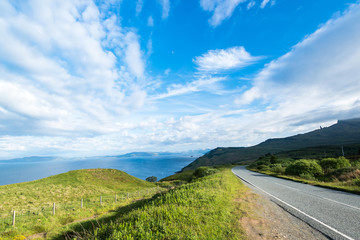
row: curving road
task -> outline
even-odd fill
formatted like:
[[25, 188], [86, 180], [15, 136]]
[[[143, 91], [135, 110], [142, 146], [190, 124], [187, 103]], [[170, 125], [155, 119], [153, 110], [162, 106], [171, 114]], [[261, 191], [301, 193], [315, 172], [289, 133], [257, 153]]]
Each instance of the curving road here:
[[360, 239], [360, 195], [353, 194], [309, 185], [269, 176], [247, 170], [244, 166], [233, 168], [232, 172], [253, 188], [269, 196], [275, 202], [283, 208], [325, 234], [332, 239]]

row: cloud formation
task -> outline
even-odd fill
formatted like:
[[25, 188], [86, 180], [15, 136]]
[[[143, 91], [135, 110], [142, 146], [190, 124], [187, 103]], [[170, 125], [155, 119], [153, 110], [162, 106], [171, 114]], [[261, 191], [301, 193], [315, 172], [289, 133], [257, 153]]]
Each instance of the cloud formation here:
[[261, 3], [260, 8], [265, 8], [266, 6], [270, 1], [271, 0], [263, 0]]
[[[91, 1], [70, 1], [52, 2], [30, 1], [19, 3], [5, 0], [1, 2], [0, 17], [0, 55], [0, 89], [1, 93], [0, 102], [1, 109], [0, 116], [1, 120], [0, 130], [1, 134], [16, 134], [14, 129], [22, 133], [66, 135], [72, 132], [101, 133], [113, 131], [115, 119], [129, 112], [135, 106], [139, 106], [145, 101], [141, 98], [131, 98], [135, 94], [141, 93], [141, 85], [137, 79], [144, 77], [144, 65], [140, 48], [136, 35], [130, 30], [124, 30], [116, 24], [117, 20], [115, 15], [103, 19], [98, 7]], [[129, 98], [138, 103], [131, 106], [126, 104]], [[109, 47], [114, 47], [115, 51], [108, 51]], [[19, 126], [15, 128], [8, 127], [12, 125]]]
[[[211, 50], [193, 59], [196, 69], [190, 73], [179, 72], [170, 65], [154, 73], [155, 77], [151, 77], [146, 61], [154, 49], [158, 50], [156, 34], [139, 37], [137, 29], [122, 27], [120, 17], [111, 11], [114, 1], [106, 1], [97, 6], [91, 0], [71, 1], [19, 1], [2, 0], [0, 6], [0, 158], [30, 155], [104, 155], [135, 151], [175, 151], [222, 146], [241, 146], [255, 144], [270, 137], [280, 137], [311, 130], [319, 126], [334, 123], [336, 119], [358, 117], [360, 110], [360, 69], [360, 9], [359, 4], [352, 5], [347, 11], [329, 21], [296, 45], [286, 54], [272, 61], [252, 75], [242, 76], [236, 71], [257, 62], [261, 57], [253, 56], [241, 46], [224, 49]], [[202, 7], [213, 14], [213, 24], [220, 24], [232, 14], [241, 1], [230, 1], [201, 0]], [[243, 9], [270, 5], [273, 1], [244, 1]], [[168, 1], [162, 1], [163, 17], [168, 18], [170, 6]], [[152, 26], [150, 17], [145, 19], [144, 26], [150, 33], [153, 29], [146, 25], [146, 19]]]
[[158, 0], [162, 8], [162, 19], [164, 19], [168, 18], [170, 10], [170, 0]]
[[[209, 24], [214, 27], [216, 27], [220, 25], [223, 21], [231, 17], [235, 10], [239, 5], [243, 3], [247, 3], [246, 8], [248, 11], [256, 5], [256, 1], [252, 0], [249, 2], [246, 0], [200, 0], [200, 5], [204, 11], [207, 11], [213, 13], [212, 17], [209, 20]], [[259, 0], [257, 1], [261, 2], [259, 7], [263, 10], [266, 6], [270, 1], [270, 0]], [[271, 1], [271, 6], [275, 4], [275, 0]]]
[[223, 1], [213, 0], [200, 0], [200, 4], [203, 10], [211, 12], [213, 12], [213, 15], [209, 21], [210, 25], [214, 26], [215, 27], [219, 25], [224, 20], [230, 17], [237, 6], [241, 3], [247, 1], [245, 0], [227, 0]]
[[206, 53], [193, 59], [193, 62], [197, 65], [197, 69], [200, 71], [215, 73], [233, 69], [237, 69], [245, 67], [252, 64], [262, 58], [258, 57], [251, 56], [251, 54], [247, 52], [243, 46], [236, 46], [238, 47], [233, 47], [225, 49], [210, 50]]
[[356, 29], [360, 29], [360, 4], [354, 4], [342, 15], [330, 20], [316, 31], [294, 46], [290, 52], [271, 62], [255, 77], [253, 87], [246, 91], [236, 102], [241, 105], [249, 104], [255, 101], [261, 101], [268, 106], [271, 112], [278, 114], [277, 118], [288, 119], [294, 125], [301, 121], [318, 121], [322, 119], [350, 118], [359, 116], [360, 102], [360, 32]]

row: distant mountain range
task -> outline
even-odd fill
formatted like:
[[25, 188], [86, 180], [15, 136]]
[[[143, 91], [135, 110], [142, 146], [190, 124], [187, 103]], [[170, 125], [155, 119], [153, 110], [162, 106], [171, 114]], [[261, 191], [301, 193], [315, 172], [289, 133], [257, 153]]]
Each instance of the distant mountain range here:
[[315, 149], [320, 152], [316, 154], [322, 154], [326, 157], [326, 149], [328, 148], [340, 150], [341, 146], [352, 146], [352, 152], [359, 154], [360, 149], [356, 149], [360, 144], [360, 118], [355, 118], [357, 119], [340, 120], [335, 124], [329, 127], [326, 127], [303, 134], [282, 138], [269, 139], [257, 145], [250, 147], [243, 147], [217, 148], [200, 157], [183, 169], [183, 170], [194, 169], [200, 166], [208, 166], [238, 163], [248, 163], [254, 161], [259, 157], [267, 153], [277, 154], [285, 156], [289, 156], [297, 150], [303, 149], [302, 151], [298, 151], [296, 156], [301, 157], [301, 153], [305, 155], [309, 153], [307, 149], [312, 148], [312, 152]]
[[[128, 153], [121, 155], [115, 156], [118, 157], [140, 157], [167, 156], [180, 156], [178, 155], [185, 156], [190, 156], [188, 157], [194, 156], [198, 157], [209, 151], [210, 150], [192, 150], [188, 151], [175, 153], [173, 152], [134, 152]], [[112, 157], [111, 155], [110, 157]]]
[[209, 151], [209, 149], [205, 150], [193, 150], [182, 152], [133, 152], [120, 155], [112, 156], [114, 155], [104, 156], [82, 157], [66, 157], [44, 156], [32, 156], [20, 158], [16, 158], [10, 159], [0, 160], [0, 164], [2, 161], [3, 163], [8, 162], [13, 162], [11, 163], [20, 162], [24, 163], [27, 162], [42, 162], [58, 160], [81, 160], [88, 159], [111, 158], [130, 158], [137, 157], [141, 158], [142, 157], [147, 158], [145, 157], [170, 156], [168, 157], [175, 156], [173, 157], [181, 156], [192, 157], [196, 158], [200, 156]]

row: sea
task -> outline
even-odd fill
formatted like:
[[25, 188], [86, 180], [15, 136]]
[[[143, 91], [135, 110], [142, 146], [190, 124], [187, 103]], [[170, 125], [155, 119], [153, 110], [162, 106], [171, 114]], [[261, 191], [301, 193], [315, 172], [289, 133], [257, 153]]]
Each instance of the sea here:
[[117, 169], [144, 180], [150, 176], [155, 176], [158, 180], [173, 174], [189, 164], [197, 158], [193, 156], [172, 155], [146, 156], [113, 156], [97, 157], [75, 158], [41, 157], [31, 157], [8, 160], [0, 160], [0, 185], [5, 185], [35, 180], [62, 173], [74, 170], [96, 168], [108, 168]]

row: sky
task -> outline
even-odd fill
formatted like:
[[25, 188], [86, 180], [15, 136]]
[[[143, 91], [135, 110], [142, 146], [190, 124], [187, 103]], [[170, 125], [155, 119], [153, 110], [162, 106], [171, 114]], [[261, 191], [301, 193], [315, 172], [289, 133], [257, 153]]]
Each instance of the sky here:
[[81, 0], [0, 0], [0, 159], [30, 156], [90, 156], [113, 155], [136, 151], [175, 152], [222, 147], [251, 146], [270, 138], [284, 137], [310, 131], [334, 124], [337, 120], [360, 117], [360, 0], [291, 0], [109, 0], [105, 1]]

